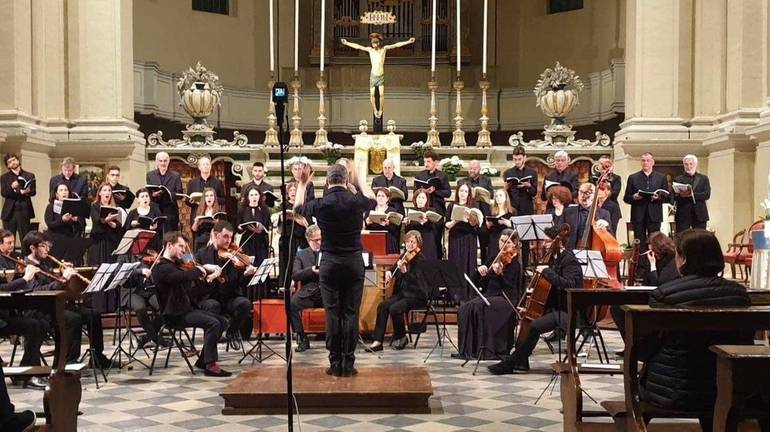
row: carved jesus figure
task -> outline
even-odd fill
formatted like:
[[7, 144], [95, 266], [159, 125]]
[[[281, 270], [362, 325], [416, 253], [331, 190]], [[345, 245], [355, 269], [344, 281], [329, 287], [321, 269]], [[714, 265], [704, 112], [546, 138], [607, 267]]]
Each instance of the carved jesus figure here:
[[[399, 42], [389, 45], [382, 46], [383, 36], [378, 33], [371, 33], [369, 36], [371, 46], [368, 47], [347, 41], [346, 39], [341, 39], [342, 44], [357, 50], [366, 51], [369, 55], [371, 64], [370, 83], [370, 99], [375, 117], [380, 118], [382, 117], [384, 101], [384, 65], [387, 51], [391, 49], [397, 48], [411, 44], [415, 42], [415, 38], [411, 38], [406, 41]], [[375, 97], [375, 90], [379, 89], [379, 108]]]

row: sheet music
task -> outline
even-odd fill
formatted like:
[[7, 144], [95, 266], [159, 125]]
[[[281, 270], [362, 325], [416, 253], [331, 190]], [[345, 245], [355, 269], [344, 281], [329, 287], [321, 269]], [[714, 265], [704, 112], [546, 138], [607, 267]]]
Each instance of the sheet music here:
[[252, 286], [260, 284], [265, 282], [269, 275], [273, 267], [278, 264], [278, 258], [267, 258], [258, 266], [257, 270], [252, 278], [248, 283], [247, 286]]
[[510, 219], [521, 240], [525, 241], [542, 240], [547, 238], [544, 231], [547, 228], [553, 226], [553, 215], [549, 214], [544, 214], [540, 215], [535, 215], [515, 216]]
[[108, 291], [120, 287], [130, 277], [132, 272], [137, 268], [138, 268], [141, 262], [136, 262], [134, 263], [127, 263], [121, 264], [121, 267], [117, 271], [110, 285], [105, 288], [104, 291]]
[[606, 268], [603, 257], [599, 251], [591, 250], [573, 250], [573, 254], [580, 263], [584, 278], [603, 279], [609, 279], [610, 277]]

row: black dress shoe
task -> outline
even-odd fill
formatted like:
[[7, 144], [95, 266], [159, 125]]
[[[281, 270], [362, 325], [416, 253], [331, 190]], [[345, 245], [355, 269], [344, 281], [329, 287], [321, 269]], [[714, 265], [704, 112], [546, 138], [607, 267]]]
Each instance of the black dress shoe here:
[[356, 368], [352, 366], [348, 367], [343, 367], [341, 371], [341, 375], [339, 376], [346, 377], [351, 377], [357, 374], [358, 372]]
[[299, 338], [297, 348], [294, 350], [297, 352], [303, 352], [309, 349], [310, 348], [310, 344], [309, 340], [306, 336], [304, 337]]
[[396, 350], [402, 350], [407, 346], [409, 342], [408, 338], [404, 337], [399, 340], [393, 344], [393, 348]]
[[342, 372], [341, 367], [340, 365], [331, 365], [325, 370], [326, 374], [331, 376], [340, 377], [342, 376]]
[[557, 328], [549, 335], [544, 338], [545, 341], [550, 342], [556, 342], [560, 340], [564, 341], [565, 337], [565, 332], [559, 328]]
[[11, 432], [28, 432], [34, 430], [36, 418], [34, 411], [26, 410], [24, 411], [12, 414], [9, 418], [4, 421], [0, 422], [0, 430]]
[[501, 362], [488, 366], [487, 368], [490, 373], [494, 375], [499, 375], [512, 374], [514, 370], [513, 366], [510, 362], [506, 361], [501, 361]]
[[221, 377], [227, 377], [232, 376], [232, 373], [220, 368], [218, 371], [213, 371], [209, 369], [205, 369], [204, 371], [204, 375], [206, 376]]
[[374, 352], [378, 352], [383, 351], [384, 347], [381, 343], [380, 345], [374, 346], [369, 346], [367, 349], [370, 351]]
[[449, 356], [454, 359], [464, 360], [468, 360], [468, 359], [465, 355], [458, 353], [453, 353]]

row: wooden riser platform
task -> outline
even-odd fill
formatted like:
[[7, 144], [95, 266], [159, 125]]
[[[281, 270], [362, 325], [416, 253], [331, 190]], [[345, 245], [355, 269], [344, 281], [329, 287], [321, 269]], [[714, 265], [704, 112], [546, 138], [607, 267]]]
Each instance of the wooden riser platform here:
[[[359, 368], [356, 376], [348, 378], [333, 377], [325, 374], [325, 367], [294, 367], [293, 372], [293, 388], [300, 413], [316, 414], [387, 413], [397, 414], [410, 413], [430, 413], [428, 400], [433, 393], [431, 381], [427, 368], [416, 367], [396, 368], [375, 367]], [[220, 393], [224, 400], [223, 415], [285, 414], [287, 409], [286, 388], [286, 369], [282, 367], [262, 367], [254, 369], [246, 369]]]

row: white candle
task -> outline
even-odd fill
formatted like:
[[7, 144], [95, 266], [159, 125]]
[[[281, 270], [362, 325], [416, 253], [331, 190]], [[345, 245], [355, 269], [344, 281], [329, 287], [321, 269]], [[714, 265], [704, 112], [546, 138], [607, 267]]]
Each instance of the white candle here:
[[437, 8], [437, 0], [432, 0], [432, 36], [431, 59], [431, 66], [432, 78], [435, 74], [436, 52], [436, 30]]
[[457, 58], [457, 62], [456, 69], [459, 77], [461, 70], [461, 24], [460, 9], [461, 5], [460, 4], [460, 0], [456, 0], [456, 42]]
[[299, 0], [295, 0], [295, 8], [294, 31], [294, 75], [298, 77], [298, 49], [299, 27]]
[[325, 33], [325, 0], [321, 0], [321, 25], [320, 48], [320, 71], [323, 72], [324, 70]]
[[482, 70], [482, 74], [486, 77], [487, 71], [487, 42], [488, 26], [488, 0], [484, 0], [483, 21], [483, 46], [482, 53], [483, 51]]
[[270, 51], [269, 55], [271, 76], [275, 70], [274, 47], [274, 0], [269, 0], [269, 22], [270, 44]]

